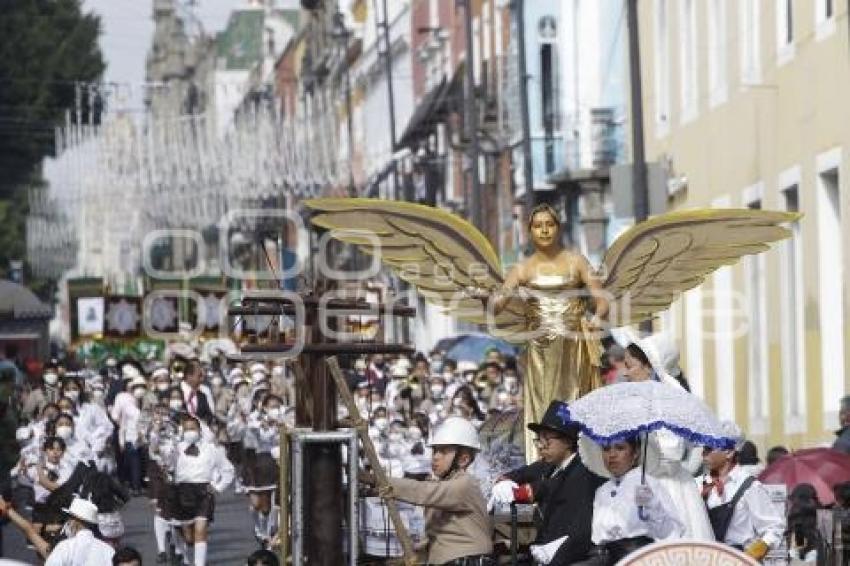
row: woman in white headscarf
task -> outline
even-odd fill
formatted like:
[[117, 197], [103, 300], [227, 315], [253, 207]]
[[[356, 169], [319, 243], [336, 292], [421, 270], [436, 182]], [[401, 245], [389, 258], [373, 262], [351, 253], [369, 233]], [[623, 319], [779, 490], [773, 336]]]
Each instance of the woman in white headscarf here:
[[[652, 433], [660, 452], [660, 462], [654, 473], [674, 501], [686, 529], [685, 538], [701, 540], [714, 540], [714, 536], [702, 498], [692, 475], [698, 470], [702, 462], [701, 448], [693, 446], [685, 439], [667, 430], [660, 430]], [[629, 344], [626, 349], [624, 374], [629, 381], [656, 380], [675, 388], [684, 387], [674, 375], [678, 372], [678, 350], [672, 340], [664, 334], [654, 334]]]

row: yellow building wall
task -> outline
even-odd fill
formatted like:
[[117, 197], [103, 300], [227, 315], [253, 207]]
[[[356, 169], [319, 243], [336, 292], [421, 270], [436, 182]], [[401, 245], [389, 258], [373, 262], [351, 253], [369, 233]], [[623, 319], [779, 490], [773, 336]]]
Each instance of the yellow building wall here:
[[[766, 253], [767, 355], [768, 362], [769, 412], [764, 432], [750, 431], [748, 363], [751, 332], [734, 339], [734, 413], [736, 420], [762, 450], [778, 444], [794, 448], [832, 442], [839, 397], [823, 403], [819, 285], [820, 261], [842, 266], [846, 276], [850, 243], [850, 201], [848, 185], [850, 146], [850, 54], [847, 3], [833, 1], [832, 23], [816, 23], [817, 0], [793, 1], [794, 56], [778, 65], [777, 31], [777, 1], [755, 0], [758, 4], [760, 81], [745, 85], [740, 78], [742, 35], [739, 18], [752, 0], [693, 0], [696, 9], [698, 108], [694, 119], [682, 123], [680, 65], [683, 4], [688, 0], [667, 0], [669, 35], [669, 130], [665, 133], [656, 130], [656, 20], [664, 0], [644, 0], [639, 3], [646, 145], [648, 161], [669, 161], [673, 176], [687, 176], [687, 189], [669, 202], [672, 209], [711, 206], [716, 199], [727, 197], [731, 206], [743, 207], [745, 188], [762, 183], [764, 209], [783, 209], [778, 176], [793, 166], [800, 166], [799, 205], [805, 215], [801, 222], [803, 268], [805, 380], [806, 406], [803, 432], [788, 432], [783, 399], [782, 318], [781, 265], [781, 245]], [[828, 250], [819, 242], [817, 196], [817, 156], [840, 147], [839, 186], [843, 257], [825, 257]], [[725, 21], [726, 101], [712, 107], [708, 83], [709, 9], [725, 4]], [[706, 401], [717, 409], [724, 392], [719, 390], [716, 357], [717, 341], [708, 338], [703, 341]], [[676, 324], [682, 349], [682, 365], [687, 375], [685, 304], [681, 301]], [[744, 268], [740, 264], [733, 268], [733, 290], [747, 300]], [[844, 332], [843, 392], [848, 393], [847, 355], [850, 350], [850, 332]], [[716, 321], [708, 309], [703, 316], [705, 334], [712, 334]], [[844, 303], [843, 322], [847, 329], [850, 296], [842, 277]], [[712, 277], [702, 287], [707, 295], [714, 291]]]

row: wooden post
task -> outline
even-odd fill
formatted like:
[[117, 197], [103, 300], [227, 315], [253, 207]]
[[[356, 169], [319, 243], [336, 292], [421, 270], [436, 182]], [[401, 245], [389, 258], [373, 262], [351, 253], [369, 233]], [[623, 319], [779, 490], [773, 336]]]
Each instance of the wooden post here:
[[[371, 439], [368, 435], [368, 424], [360, 415], [353, 397], [342, 374], [337, 358], [334, 356], [327, 359], [326, 363], [342, 400], [348, 411], [363, 446], [366, 457], [375, 473], [381, 497], [386, 503], [389, 515], [401, 544], [405, 564], [411, 566], [416, 565], [416, 559], [411, 538], [402, 520], [385, 471], [380, 464], [378, 457]], [[351, 479], [356, 482], [356, 477]], [[351, 458], [357, 455], [350, 455]]]

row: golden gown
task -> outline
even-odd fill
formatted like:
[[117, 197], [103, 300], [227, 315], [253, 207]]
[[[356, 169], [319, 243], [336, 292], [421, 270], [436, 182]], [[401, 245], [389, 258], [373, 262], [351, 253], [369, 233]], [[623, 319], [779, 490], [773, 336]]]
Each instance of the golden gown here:
[[[588, 294], [582, 290], [586, 288], [577, 269], [573, 269], [565, 275], [537, 276], [520, 290], [526, 301], [526, 316], [529, 330], [533, 332], [533, 337], [528, 341], [524, 355], [525, 374], [524, 387], [524, 409], [525, 423], [540, 422], [551, 400], [572, 401], [602, 385], [599, 369], [601, 348], [598, 338], [588, 335], [585, 318]], [[536, 450], [532, 441], [534, 435], [526, 427], [526, 459], [530, 462], [536, 459]]]

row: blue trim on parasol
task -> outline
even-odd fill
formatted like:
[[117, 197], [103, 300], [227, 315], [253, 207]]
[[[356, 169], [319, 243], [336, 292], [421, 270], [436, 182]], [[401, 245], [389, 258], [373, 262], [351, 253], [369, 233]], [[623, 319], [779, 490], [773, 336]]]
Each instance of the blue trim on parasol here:
[[569, 408], [565, 404], [558, 408], [557, 415], [565, 425], [571, 422], [575, 424], [589, 437], [598, 444], [605, 445], [628, 439], [643, 433], [647, 433], [662, 429], [667, 429], [693, 444], [700, 445], [723, 450], [734, 449], [736, 443], [734, 439], [723, 437], [716, 437], [695, 432], [687, 428], [662, 421], [656, 421], [640, 425], [636, 428], [620, 431], [610, 435], [604, 435], [598, 434], [592, 429], [583, 423], [571, 419]]

